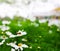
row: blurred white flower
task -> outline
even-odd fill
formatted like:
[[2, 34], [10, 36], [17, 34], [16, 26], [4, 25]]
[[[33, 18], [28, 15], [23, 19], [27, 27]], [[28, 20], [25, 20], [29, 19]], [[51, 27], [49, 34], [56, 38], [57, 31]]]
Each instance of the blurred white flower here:
[[8, 38], [13, 38], [17, 36], [15, 35], [13, 35], [10, 31], [6, 31], [6, 34], [10, 37]]
[[28, 34], [26, 32], [18, 30], [20, 31], [17, 32], [17, 36], [22, 36]]
[[0, 27], [2, 31], [5, 31], [10, 29], [10, 27], [3, 25]]
[[13, 34], [9, 31], [6, 31], [6, 34], [10, 36], [11, 35]]
[[52, 32], [52, 30], [49, 30], [50, 35]]
[[3, 39], [1, 43], [0, 41], [0, 45], [1, 45], [6, 41], [4, 40]]
[[48, 26], [54, 25], [59, 26], [60, 21], [58, 20], [49, 20]]
[[2, 36], [0, 36], [0, 39], [4, 39], [4, 40], [9, 38], [4, 35]]
[[4, 20], [3, 22], [2, 20], [2, 23], [3, 25], [12, 23], [9, 21]]
[[43, 20], [39, 20], [39, 23], [44, 23], [48, 20], [45, 19], [41, 19]]
[[22, 36], [28, 34], [26, 32], [22, 31], [19, 30], [17, 33], [17, 35], [12, 34], [10, 31], [6, 31], [6, 34], [10, 37], [8, 38], [12, 38]]
[[7, 43], [6, 45], [13, 47], [16, 49], [20, 48], [14, 43]]
[[23, 38], [22, 41], [26, 41], [28, 40]]
[[17, 50], [21, 49], [19, 50], [23, 51], [23, 48], [27, 48], [29, 47], [25, 44], [20, 43], [17, 45], [14, 43], [7, 43], [7, 45], [12, 47], [16, 49], [14, 50]]
[[11, 51], [15, 51], [15, 49], [11, 48]]

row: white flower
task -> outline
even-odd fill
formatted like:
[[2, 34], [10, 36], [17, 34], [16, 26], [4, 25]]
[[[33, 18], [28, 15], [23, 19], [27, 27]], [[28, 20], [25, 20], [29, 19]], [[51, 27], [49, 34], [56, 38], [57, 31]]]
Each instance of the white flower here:
[[23, 48], [27, 48], [29, 47], [25, 44], [20, 43], [17, 45], [14, 43], [7, 43], [7, 45], [12, 47], [16, 49], [14, 50], [19, 50], [20, 47], [21, 51], [23, 51]]
[[26, 32], [20, 31], [17, 32], [17, 35], [15, 35], [8, 31], [6, 31], [6, 34], [10, 37], [8, 38], [12, 38], [16, 37], [26, 35]]
[[0, 39], [7, 39], [9, 38], [4, 35], [0, 37]]
[[45, 19], [41, 19], [43, 20], [39, 20], [39, 23], [44, 23], [48, 20]]
[[28, 34], [26, 32], [18, 30], [20, 31], [17, 32], [17, 36], [22, 36]]
[[7, 45], [15, 48], [16, 49], [20, 48], [14, 43], [7, 43]]
[[3, 31], [5, 31], [10, 29], [10, 27], [3, 25], [1, 27], [2, 32]]
[[49, 22], [48, 26], [54, 25], [59, 26], [60, 21], [58, 20], [49, 20]]
[[49, 33], [52, 33], [52, 30], [49, 30]]
[[0, 41], [0, 45], [1, 45], [6, 41], [4, 40], [3, 39], [1, 43]]
[[12, 33], [8, 31], [6, 31], [6, 34], [10, 36], [11, 34], [12, 36]]
[[7, 31], [6, 30], [6, 34], [11, 38], [17, 37], [15, 36], [17, 35], [13, 35], [11, 32]]
[[2, 20], [2, 23], [3, 25], [12, 23], [9, 21], [4, 20], [3, 22]]
[[27, 40], [23, 38], [22, 41], [27, 41]]
[[15, 49], [11, 48], [11, 51], [15, 51]]

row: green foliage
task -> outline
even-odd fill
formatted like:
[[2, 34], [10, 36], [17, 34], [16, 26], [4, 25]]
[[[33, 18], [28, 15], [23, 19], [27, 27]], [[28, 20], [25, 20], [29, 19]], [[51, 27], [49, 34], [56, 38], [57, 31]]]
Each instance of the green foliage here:
[[[12, 22], [8, 25], [10, 28], [10, 30], [8, 30], [14, 34], [17, 34], [15, 33], [19, 30], [23, 30], [27, 32], [27, 35], [21, 36], [22, 37], [11, 38], [7, 39], [4, 44], [0, 46], [0, 51], [12, 51], [10, 50], [11, 48], [11, 47], [6, 45], [6, 43], [17, 41], [17, 43], [21, 43], [19, 42], [27, 44], [29, 47], [30, 48], [24, 48], [24, 51], [60, 51], [60, 34], [60, 30], [56, 25], [48, 26], [48, 22], [43, 23], [39, 23], [38, 21], [31, 22], [31, 21], [27, 19], [17, 18], [18, 19], [14, 18], [16, 19], [10, 20]], [[27, 39], [27, 41], [23, 41], [21, 40], [22, 38]], [[4, 20], [0, 20], [0, 26], [1, 25], [3, 24], [1, 22]], [[0, 36], [1, 34], [1, 29], [0, 31]], [[38, 26], [34, 25], [37, 24], [38, 24]], [[49, 31], [52, 31], [50, 34]], [[23, 26], [18, 26], [20, 25], [22, 25]], [[58, 28], [59, 30], [59, 31], [57, 30]], [[2, 41], [1, 39], [0, 41]], [[18, 24], [19, 24], [19, 25], [18, 25]]]

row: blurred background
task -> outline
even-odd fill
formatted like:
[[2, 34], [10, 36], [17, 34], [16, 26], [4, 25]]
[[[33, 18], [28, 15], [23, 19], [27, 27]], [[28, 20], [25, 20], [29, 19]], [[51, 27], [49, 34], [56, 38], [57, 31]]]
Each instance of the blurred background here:
[[55, 17], [53, 16], [60, 16], [60, 0], [0, 0], [0, 16], [1, 18], [5, 17], [9, 17], [12, 18], [16, 15], [17, 16], [23, 16], [21, 17], [32, 19], [32, 16], [34, 21], [35, 17], [42, 17], [49, 16], [47, 17], [51, 16]]

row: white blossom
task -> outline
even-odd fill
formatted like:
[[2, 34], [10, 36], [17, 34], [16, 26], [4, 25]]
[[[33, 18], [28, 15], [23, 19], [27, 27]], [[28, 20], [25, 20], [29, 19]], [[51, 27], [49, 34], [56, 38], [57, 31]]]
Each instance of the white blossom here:
[[7, 43], [7, 45], [12, 47], [16, 49], [14, 50], [19, 50], [20, 47], [21, 51], [23, 51], [23, 48], [27, 48], [29, 47], [25, 44], [20, 43], [17, 45], [14, 43]]
[[10, 37], [8, 38], [12, 38], [22, 36], [28, 34], [26, 32], [22, 31], [19, 30], [16, 35], [15, 35], [8, 31], [6, 31], [6, 34]]
[[4, 40], [3, 39], [1, 43], [0, 41], [0, 45], [1, 45], [6, 41]]
[[3, 22], [2, 20], [2, 23], [3, 25], [12, 23], [9, 21], [4, 20]]
[[3, 36], [0, 36], [0, 39], [4, 39], [2, 40], [8, 39], [8, 36], [7, 38], [4, 34]]
[[22, 41], [26, 41], [28, 40], [23, 38]]
[[16, 49], [20, 48], [14, 43], [7, 43], [7, 45], [15, 48]]
[[2, 25], [1, 28], [2, 31], [5, 31], [10, 29], [10, 27], [8, 26]]
[[17, 36], [22, 36], [28, 34], [26, 32], [18, 30], [20, 31], [17, 32]]
[[44, 23], [48, 20], [45, 19], [41, 19], [43, 20], [39, 20], [39, 23]]
[[59, 25], [60, 21], [58, 20], [49, 20], [48, 26], [55, 25], [59, 27]]
[[15, 49], [11, 48], [11, 51], [15, 51]]
[[13, 35], [11, 32], [7, 31], [6, 30], [6, 34], [11, 38], [17, 37], [15, 36], [17, 35]]
[[49, 30], [49, 33], [52, 33], [52, 30]]

